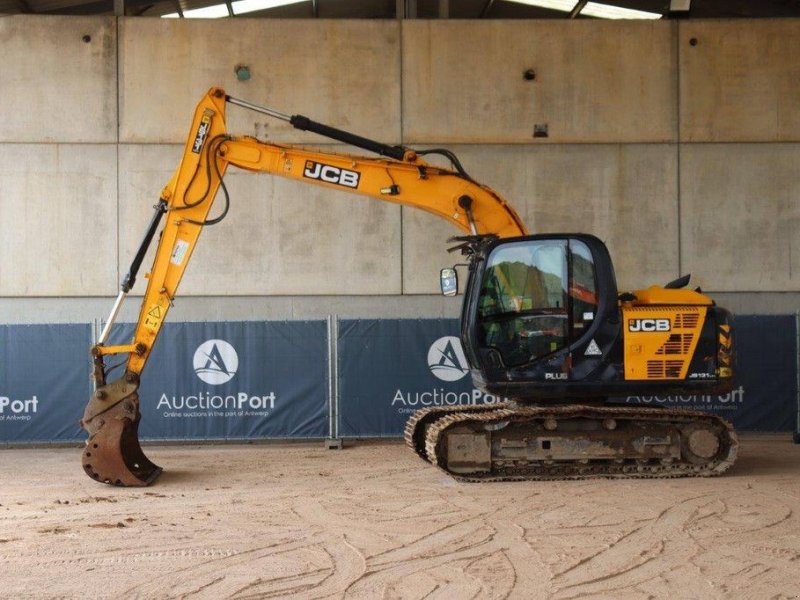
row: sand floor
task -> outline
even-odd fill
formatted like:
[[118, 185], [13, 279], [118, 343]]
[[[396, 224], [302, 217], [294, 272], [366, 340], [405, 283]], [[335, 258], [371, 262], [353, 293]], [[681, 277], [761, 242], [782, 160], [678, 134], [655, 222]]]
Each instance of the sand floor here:
[[166, 471], [154, 487], [141, 489], [112, 488], [93, 482], [80, 471], [80, 449], [0, 449], [0, 598], [40, 597], [343, 598], [800, 598], [800, 449], [785, 436], [743, 436], [739, 461], [725, 477], [706, 479], [460, 484], [418, 459], [399, 442], [357, 443], [337, 452], [323, 449], [321, 444], [287, 444], [148, 447], [145, 452]]

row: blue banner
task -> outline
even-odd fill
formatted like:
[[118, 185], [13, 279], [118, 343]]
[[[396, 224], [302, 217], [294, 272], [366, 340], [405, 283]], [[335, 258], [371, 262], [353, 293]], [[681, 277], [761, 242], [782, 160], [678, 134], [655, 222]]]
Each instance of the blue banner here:
[[493, 403], [497, 398], [474, 389], [458, 335], [458, 320], [422, 319], [418, 320], [344, 320], [339, 322], [338, 349], [338, 437], [364, 437], [401, 436], [408, 417], [416, 410], [429, 406], [459, 405]]
[[[140, 433], [142, 440], [192, 440], [290, 438], [320, 438], [329, 436], [327, 327], [324, 321], [277, 322], [167, 323], [144, 372], [140, 391], [142, 418]], [[415, 410], [426, 407], [496, 402], [500, 400], [473, 387], [458, 336], [458, 320], [423, 319], [415, 320], [341, 320], [338, 330], [338, 437], [396, 437], [401, 435], [406, 421]], [[72, 442], [86, 439], [78, 424], [91, 391], [89, 349], [91, 342], [90, 325], [0, 325], [0, 443]], [[723, 396], [628, 396], [616, 400], [627, 404], [683, 406], [720, 414], [742, 431], [793, 431], [797, 408], [797, 356], [795, 316], [738, 316], [735, 321], [738, 374], [735, 390]], [[116, 326], [110, 343], [130, 343], [133, 325]], [[122, 367], [109, 376], [110, 381], [121, 375]]]
[[62, 324], [58, 325], [0, 325], [0, 443], [29, 443], [78, 441], [86, 438], [79, 424], [91, 392], [89, 347], [91, 343], [90, 326], [81, 324]]
[[[144, 440], [305, 438], [322, 438], [329, 434], [328, 414], [327, 327], [324, 321], [262, 322], [168, 323], [164, 326], [142, 377], [140, 392], [141, 413], [140, 438]], [[131, 337], [132, 325], [116, 328], [113, 343], [128, 343]]]
[[[472, 386], [458, 335], [458, 320], [349, 320], [340, 322], [338, 345], [339, 378], [338, 435], [342, 437], [377, 437], [402, 435], [405, 422], [415, 410], [429, 406], [497, 402], [497, 398], [483, 394]], [[611, 400], [628, 404], [678, 406], [715, 413], [729, 420], [741, 431], [794, 431], [797, 406], [797, 353], [794, 315], [780, 316], [740, 316], [735, 319], [735, 336], [738, 359], [738, 374], [736, 386], [730, 393], [720, 396], [701, 395], [664, 397], [652, 396], [630, 396]]]

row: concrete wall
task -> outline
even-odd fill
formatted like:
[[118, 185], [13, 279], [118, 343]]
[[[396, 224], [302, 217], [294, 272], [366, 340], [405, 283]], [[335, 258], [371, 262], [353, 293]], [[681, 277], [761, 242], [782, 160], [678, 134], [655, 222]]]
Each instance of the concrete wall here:
[[[195, 105], [203, 94], [214, 85], [223, 85], [228, 94], [292, 114], [304, 114], [322, 122], [363, 131], [374, 138], [393, 143], [400, 141], [400, 29], [393, 21], [287, 20], [259, 19], [189, 20], [129, 18], [119, 20], [120, 108], [120, 143], [184, 143]], [[254, 112], [230, 109], [227, 121], [229, 131], [289, 143], [318, 143], [319, 136], [294, 130], [290, 125]], [[246, 82], [237, 81], [234, 68], [241, 63], [250, 67], [252, 78]]]
[[15, 16], [0, 18], [0, 82], [3, 98], [0, 108], [0, 142], [59, 143], [117, 143], [117, 22], [111, 17], [37, 17]]
[[[221, 84], [232, 95], [288, 113], [299, 113], [382, 141], [427, 147], [448, 144], [473, 176], [497, 189], [516, 207], [533, 232], [586, 231], [601, 236], [611, 248], [621, 289], [662, 283], [690, 270], [698, 283], [740, 312], [783, 312], [800, 308], [800, 101], [800, 22], [795, 20], [646, 22], [548, 21], [356, 21], [237, 19], [215, 21], [18, 16], [0, 19], [0, 208], [0, 322], [70, 321], [103, 316], [143, 232], [154, 201], [177, 165], [195, 102], [208, 87]], [[228, 220], [207, 230], [185, 278], [174, 319], [303, 318], [336, 312], [348, 316], [455, 316], [460, 302], [436, 297], [438, 268], [455, 260], [443, 250], [454, 229], [426, 213], [232, 169], [227, 179], [234, 203]], [[319, 144], [318, 138], [257, 114], [230, 107], [228, 130], [284, 143]], [[233, 69], [243, 63], [251, 69], [251, 81], [237, 82]], [[547, 125], [548, 137], [533, 137], [534, 125]], [[522, 77], [528, 68], [536, 73], [532, 82]]]
[[800, 63], [800, 20], [769, 20], [754, 20], [682, 22], [679, 31], [680, 74], [681, 140], [689, 142], [797, 142], [800, 137]]
[[[408, 21], [403, 24], [403, 119], [405, 140], [414, 143], [533, 143], [534, 124], [548, 124], [549, 138], [538, 138], [535, 143], [638, 142], [674, 142], [676, 134], [676, 93], [675, 23], [667, 21], [649, 22], [543, 20], [539, 21], [466, 21], [458, 23], [439, 21]], [[536, 78], [530, 81], [523, 78], [524, 71], [532, 68]]]

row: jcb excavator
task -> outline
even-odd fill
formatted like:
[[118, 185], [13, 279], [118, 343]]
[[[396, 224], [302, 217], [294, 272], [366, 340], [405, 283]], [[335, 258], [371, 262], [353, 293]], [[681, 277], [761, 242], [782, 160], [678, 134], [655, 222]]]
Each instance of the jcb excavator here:
[[[733, 464], [738, 442], [731, 425], [721, 418], [695, 411], [609, 405], [606, 399], [616, 395], [723, 393], [733, 386], [733, 337], [731, 315], [699, 291], [687, 290], [688, 278], [619, 295], [609, 253], [601, 240], [588, 234], [529, 235], [516, 212], [494, 191], [472, 179], [452, 152], [440, 148], [424, 151], [382, 144], [298, 115], [290, 116], [228, 96], [221, 88], [212, 88], [198, 104], [180, 165], [165, 188], [98, 342], [92, 349], [95, 389], [81, 422], [89, 435], [82, 459], [85, 472], [97, 481], [123, 486], [149, 486], [162, 471], [145, 456], [138, 441], [140, 378], [203, 228], [222, 221], [231, 203], [222, 178], [229, 165], [416, 207], [442, 217], [462, 231], [455, 248], [469, 259], [461, 321], [461, 338], [475, 386], [508, 401], [491, 405], [432, 407], [416, 412], [408, 422], [405, 434], [407, 444], [423, 458], [460, 480], [569, 479], [592, 477], [654, 477], [720, 474]], [[226, 103], [288, 121], [292, 126], [373, 152], [385, 158], [346, 155], [262, 142], [252, 137], [234, 137], [225, 132]], [[112, 327], [162, 218], [166, 218], [131, 344], [106, 346]], [[127, 354], [124, 375], [109, 383], [105, 356]], [[442, 292], [452, 296], [459, 288], [455, 269], [442, 270]], [[208, 218], [218, 187], [224, 191], [225, 205], [219, 216]], [[448, 158], [453, 168], [436, 167], [420, 158], [433, 153]]]

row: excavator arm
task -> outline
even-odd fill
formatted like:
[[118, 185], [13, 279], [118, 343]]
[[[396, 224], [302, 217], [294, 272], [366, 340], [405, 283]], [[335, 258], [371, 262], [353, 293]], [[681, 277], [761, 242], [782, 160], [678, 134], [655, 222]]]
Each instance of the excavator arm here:
[[[138, 387], [142, 373], [204, 227], [222, 221], [231, 203], [223, 181], [227, 166], [266, 173], [421, 209], [444, 218], [464, 233], [512, 237], [528, 233], [517, 214], [496, 192], [470, 178], [453, 154], [446, 150], [416, 151], [399, 146], [390, 146], [312, 121], [300, 115], [289, 116], [227, 96], [221, 88], [212, 88], [198, 104], [180, 165], [163, 190], [143, 240], [126, 275], [108, 320], [93, 351], [95, 392], [87, 405], [81, 425], [90, 433], [82, 460], [85, 473], [98, 481], [121, 486], [149, 486], [162, 471], [145, 456], [137, 439], [140, 417]], [[268, 143], [249, 137], [233, 137], [226, 132], [225, 109], [229, 103], [290, 122], [296, 128], [310, 131], [387, 157], [379, 158], [341, 154]], [[117, 346], [105, 345], [123, 302], [135, 282], [139, 268], [162, 220], [165, 220], [151, 271], [145, 276], [149, 280], [131, 344]], [[113, 381], [107, 382], [106, 355], [127, 354], [124, 375]], [[454, 170], [428, 164], [419, 157], [432, 153], [442, 154], [453, 162]], [[208, 217], [220, 186], [226, 202], [218, 217]]]

